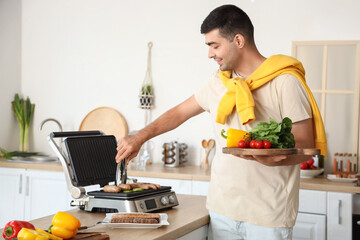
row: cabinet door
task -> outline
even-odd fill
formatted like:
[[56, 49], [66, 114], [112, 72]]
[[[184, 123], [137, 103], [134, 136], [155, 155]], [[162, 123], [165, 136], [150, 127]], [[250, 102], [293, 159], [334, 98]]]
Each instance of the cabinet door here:
[[297, 218], [296, 223], [293, 229], [293, 240], [325, 240], [326, 232], [326, 216], [324, 215], [312, 214], [303, 213], [299, 213]]
[[191, 194], [196, 195], [198, 195], [207, 196], [208, 192], [209, 186], [210, 183], [207, 181], [197, 181], [193, 180], [192, 183], [192, 190]]
[[29, 220], [38, 218], [53, 214], [59, 211], [65, 211], [71, 209], [70, 204], [69, 197], [69, 193], [66, 187], [65, 177], [63, 172], [48, 171], [32, 170], [27, 170], [25, 182], [26, 182], [25, 193], [25, 219]]
[[137, 177], [133, 177], [135, 178], [139, 181], [137, 182], [147, 182], [159, 184], [163, 186], [171, 186], [173, 191], [178, 194], [191, 194], [191, 181], [189, 180], [181, 180], [173, 179], [157, 178]]
[[345, 240], [352, 240], [352, 194], [346, 193], [328, 192], [327, 221], [327, 232], [328, 240], [336, 240], [340, 239]]
[[25, 169], [7, 168], [0, 168], [0, 193], [1, 191], [0, 198], [0, 226], [4, 226], [8, 221], [16, 219], [22, 220], [24, 217], [24, 187]]

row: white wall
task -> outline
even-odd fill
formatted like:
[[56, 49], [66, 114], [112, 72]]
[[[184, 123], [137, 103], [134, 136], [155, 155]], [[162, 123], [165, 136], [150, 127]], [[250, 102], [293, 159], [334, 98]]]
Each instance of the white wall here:
[[16, 119], [12, 111], [11, 102], [14, 98], [15, 93], [19, 93], [21, 90], [21, 42], [21, 0], [0, 0], [0, 147], [9, 150], [17, 150], [19, 141], [18, 131]]
[[[330, 1], [324, 0], [313, 1], [275, 0], [270, 1], [258, 0], [231, 1], [199, 0], [195, 1], [189, 0], [176, 1], [172, 0], [138, 0], [134, 1], [108, 0], [104, 1], [88, 0], [22, 0], [22, 48], [21, 89], [23, 94], [30, 97], [36, 105], [31, 149], [52, 153], [46, 141], [46, 135], [51, 131], [57, 131], [56, 125], [47, 125], [41, 133], [38, 128], [40, 123], [44, 118], [53, 117], [61, 121], [65, 130], [76, 130], [87, 113], [98, 106], [110, 106], [122, 113], [128, 122], [130, 132], [144, 127], [144, 113], [138, 106], [138, 94], [146, 72], [147, 42], [152, 41], [154, 45], [152, 49], [153, 56], [152, 61], [153, 82], [155, 91], [155, 107], [152, 112], [153, 120], [168, 109], [186, 99], [198, 88], [217, 70], [217, 65], [211, 60], [207, 59], [207, 48], [199, 29], [203, 20], [212, 9], [226, 3], [232, 3], [241, 7], [248, 13], [254, 24], [256, 42], [260, 51], [267, 57], [274, 54], [291, 54], [291, 42], [305, 40], [347, 40], [360, 39], [359, 21], [360, 2], [355, 0]], [[171, 132], [155, 138], [154, 162], [161, 162], [162, 143], [176, 140], [189, 144], [190, 164], [200, 164], [201, 140], [210, 138], [214, 135], [207, 114], [202, 114]]]

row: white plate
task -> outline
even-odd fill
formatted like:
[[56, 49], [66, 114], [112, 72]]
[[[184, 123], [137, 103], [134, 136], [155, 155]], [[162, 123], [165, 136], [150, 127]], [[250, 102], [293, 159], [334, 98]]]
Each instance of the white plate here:
[[333, 174], [329, 174], [328, 176], [327, 174], [327, 178], [331, 181], [338, 182], [353, 182], [357, 181], [357, 178], [341, 178], [335, 177], [337, 176]]
[[168, 215], [163, 213], [159, 213], [160, 217], [160, 223], [158, 224], [153, 224], [133, 223], [110, 223], [111, 216], [114, 214], [118, 214], [116, 213], [107, 213], [106, 216], [102, 222], [102, 224], [108, 227], [113, 228], [128, 228], [147, 229], [155, 229], [165, 225], [169, 225], [169, 222], [167, 221], [168, 217]]
[[303, 178], [313, 178], [321, 174], [324, 170], [325, 169], [321, 168], [319, 169], [307, 169], [305, 170], [301, 169], [300, 173], [300, 177]]

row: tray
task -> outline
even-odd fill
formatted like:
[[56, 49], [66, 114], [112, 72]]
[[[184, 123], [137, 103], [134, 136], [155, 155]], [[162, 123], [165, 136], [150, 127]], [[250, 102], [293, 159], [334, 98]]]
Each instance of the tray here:
[[310, 148], [287, 148], [281, 149], [277, 148], [263, 149], [241, 148], [232, 148], [224, 147], [223, 149], [223, 153], [227, 154], [246, 155], [256, 155], [263, 156], [284, 155], [307, 155], [311, 156], [320, 154], [320, 149]]
[[347, 182], [347, 183], [351, 182], [355, 182], [359, 179], [355, 178], [339, 178], [335, 176], [337, 175], [332, 174], [328, 174], [327, 177], [328, 180], [336, 182]]
[[168, 217], [168, 215], [163, 213], [159, 213], [160, 217], [160, 223], [156, 224], [152, 224], [134, 223], [110, 223], [111, 216], [114, 214], [118, 214], [116, 213], [107, 213], [106, 216], [102, 222], [102, 224], [108, 227], [113, 228], [127, 228], [146, 229], [155, 229], [165, 225], [169, 225], [169, 222], [167, 221]]

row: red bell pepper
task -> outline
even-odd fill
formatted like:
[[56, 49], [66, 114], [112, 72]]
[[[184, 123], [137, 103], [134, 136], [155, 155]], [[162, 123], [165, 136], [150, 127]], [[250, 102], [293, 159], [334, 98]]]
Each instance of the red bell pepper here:
[[5, 225], [5, 226], [2, 234], [5, 239], [11, 239], [16, 238], [19, 232], [23, 227], [35, 230], [35, 229], [34, 225], [30, 223], [25, 221], [20, 221], [14, 220], [9, 222]]

